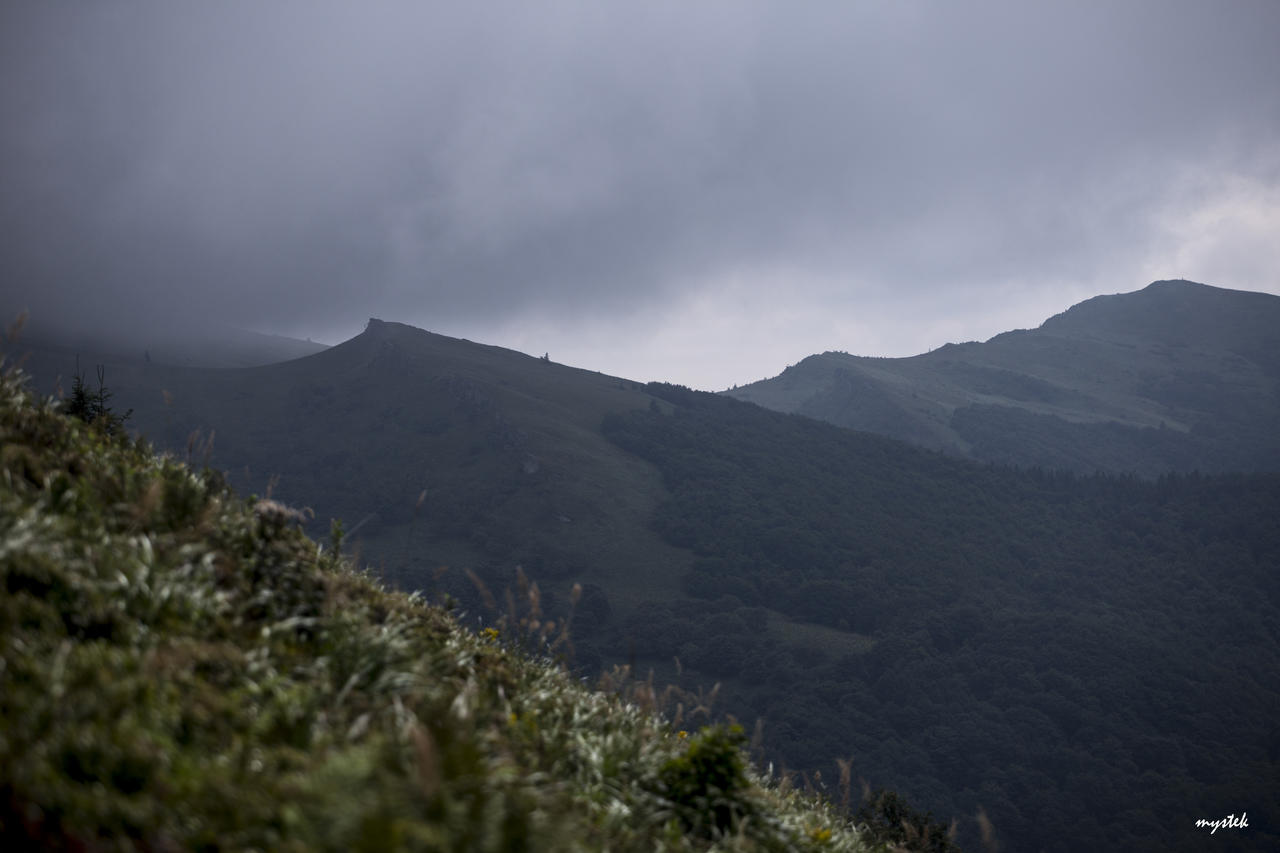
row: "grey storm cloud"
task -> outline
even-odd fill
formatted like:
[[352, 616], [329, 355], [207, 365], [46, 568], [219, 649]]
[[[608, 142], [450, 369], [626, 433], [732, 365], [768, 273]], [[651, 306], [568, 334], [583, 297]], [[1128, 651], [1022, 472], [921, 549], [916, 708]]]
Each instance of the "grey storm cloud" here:
[[[6, 3], [0, 14], [0, 257], [4, 306], [57, 316], [172, 321], [186, 317], [294, 331], [348, 328], [375, 314], [443, 329], [556, 315], [584, 323], [690, 299], [704, 283], [738, 276], [762, 312], [781, 299], [825, 301], [828, 310], [900, 299], [958, 304], [963, 294], [992, 282], [1094, 283], [1150, 267], [1169, 231], [1228, 185], [1273, 213], [1280, 180], [1280, 3], [1148, 3], [591, 3]], [[1274, 290], [1270, 281], [1210, 283]], [[772, 270], [768, 283], [750, 285], [751, 270]], [[1147, 283], [1120, 279], [1113, 291]]]

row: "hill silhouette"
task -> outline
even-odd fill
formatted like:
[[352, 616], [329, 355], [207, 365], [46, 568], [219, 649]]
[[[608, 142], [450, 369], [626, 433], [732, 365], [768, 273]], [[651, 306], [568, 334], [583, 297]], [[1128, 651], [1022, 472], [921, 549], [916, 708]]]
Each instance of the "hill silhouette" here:
[[[132, 426], [161, 446], [226, 470], [230, 482], [243, 493], [265, 494], [314, 509], [317, 528], [326, 531], [331, 517], [344, 520], [351, 544], [395, 581], [410, 588], [432, 585], [439, 567], [453, 567], [439, 579], [440, 589], [469, 600], [475, 591], [466, 569], [498, 589], [512, 581], [516, 564], [539, 579], [555, 604], [577, 580], [594, 589], [606, 584], [624, 599], [641, 590], [677, 589], [692, 557], [650, 532], [646, 521], [666, 494], [657, 469], [607, 440], [598, 429], [605, 414], [650, 406], [654, 399], [638, 383], [381, 320], [371, 320], [363, 334], [306, 358], [244, 369], [201, 369], [109, 358], [104, 369], [120, 409], [133, 409]], [[38, 348], [29, 363], [49, 364], [48, 352]], [[64, 348], [62, 369], [71, 372], [75, 363]], [[48, 371], [36, 381], [53, 390]]]
[[985, 461], [1080, 471], [1134, 472], [1149, 476], [1170, 471], [1280, 470], [1280, 296], [1225, 290], [1185, 281], [1160, 281], [1138, 292], [1092, 298], [1044, 322], [1038, 329], [1006, 332], [984, 343], [949, 344], [924, 355], [894, 359], [865, 358], [830, 352], [810, 357], [773, 378], [734, 389], [726, 394], [780, 411], [803, 414], [843, 426], [881, 434]]

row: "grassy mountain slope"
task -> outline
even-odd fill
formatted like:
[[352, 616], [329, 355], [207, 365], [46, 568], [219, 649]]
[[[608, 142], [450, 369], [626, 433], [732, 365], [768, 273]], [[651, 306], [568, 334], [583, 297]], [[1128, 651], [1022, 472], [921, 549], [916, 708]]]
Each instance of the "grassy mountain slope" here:
[[869, 850], [871, 840], [822, 804], [765, 784], [744, 762], [735, 731], [711, 726], [686, 737], [650, 710], [617, 696], [590, 692], [553, 664], [520, 654], [517, 646], [557, 635], [527, 621], [476, 635], [421, 599], [389, 591], [298, 532], [292, 511], [277, 502], [237, 500], [214, 473], [200, 474], [35, 402], [8, 372], [0, 380], [0, 835], [6, 849], [557, 850]]
[[1156, 282], [1140, 292], [1094, 298], [1046, 321], [1039, 329], [1008, 332], [983, 343], [952, 344], [913, 358], [877, 359], [830, 353], [812, 356], [776, 377], [726, 392], [739, 399], [988, 461], [1083, 471], [1133, 471], [1150, 476], [1165, 471], [1280, 470], [1280, 296], [1217, 289], [1185, 281]]
[[472, 587], [461, 571], [467, 567], [500, 589], [520, 564], [560, 600], [574, 581], [608, 585], [626, 598], [629, 590], [674, 589], [690, 558], [651, 533], [644, 522], [665, 493], [656, 469], [605, 440], [597, 428], [605, 413], [647, 407], [652, 399], [635, 383], [392, 323], [371, 321], [364, 334], [305, 359], [240, 370], [208, 370], [119, 362], [107, 364], [107, 378], [120, 409], [134, 409], [132, 425], [166, 448], [182, 450], [194, 432], [204, 437], [192, 452], [200, 460], [212, 435], [207, 461], [228, 471], [236, 488], [311, 506], [323, 532], [332, 518], [342, 518], [357, 545], [393, 578], [412, 588], [429, 584], [439, 566], [454, 567], [439, 582], [458, 595]]

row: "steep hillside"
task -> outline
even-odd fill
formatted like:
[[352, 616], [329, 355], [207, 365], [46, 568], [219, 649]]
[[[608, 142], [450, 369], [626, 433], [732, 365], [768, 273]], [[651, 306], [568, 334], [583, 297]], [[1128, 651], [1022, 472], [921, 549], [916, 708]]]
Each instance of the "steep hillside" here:
[[877, 359], [830, 353], [809, 357], [777, 377], [725, 392], [739, 399], [984, 460], [1051, 469], [1129, 471], [1151, 476], [1166, 471], [1280, 470], [1280, 296], [1217, 289], [1185, 281], [1164, 281], [1134, 293], [1094, 298], [1046, 321], [1038, 329], [1008, 332], [983, 343], [952, 344], [913, 358]]
[[31, 400], [11, 373], [0, 377], [0, 839], [4, 849], [95, 850], [658, 850], [863, 851], [885, 847], [830, 807], [767, 782], [745, 763], [741, 730], [709, 725], [690, 735], [653, 713], [653, 696], [633, 684], [630, 698], [588, 691], [549, 660], [529, 657], [520, 648], [544, 652], [562, 629], [532, 623], [536, 611], [478, 635], [460, 628], [448, 613], [417, 598], [390, 592], [296, 530], [294, 512], [279, 503], [239, 500], [208, 470], [202, 475]]
[[664, 493], [656, 470], [602, 438], [597, 428], [605, 413], [649, 406], [651, 399], [636, 383], [374, 319], [363, 335], [301, 360], [240, 370], [206, 370], [121, 361], [107, 363], [107, 377], [121, 409], [133, 408], [132, 425], [161, 445], [229, 470], [231, 482], [241, 491], [267, 494], [313, 507], [323, 531], [332, 517], [344, 520], [351, 538], [394, 577], [413, 586], [426, 584], [440, 566], [458, 567], [440, 581], [457, 594], [471, 586], [460, 570], [468, 567], [501, 587], [517, 563], [562, 594], [573, 582], [673, 586], [689, 559], [648, 532], [644, 522]]

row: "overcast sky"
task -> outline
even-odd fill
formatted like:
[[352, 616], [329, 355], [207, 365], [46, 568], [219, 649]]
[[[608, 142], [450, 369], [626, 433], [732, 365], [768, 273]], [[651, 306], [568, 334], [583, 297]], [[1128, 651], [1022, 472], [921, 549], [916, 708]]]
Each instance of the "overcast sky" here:
[[136, 322], [169, 328], [196, 318], [338, 343], [378, 316], [640, 380], [661, 379], [714, 390], [763, 378], [816, 351], [899, 356], [1031, 325], [1091, 295], [1137, 290], [1156, 278], [1187, 278], [1222, 287], [1280, 292], [1280, 2], [1108, 0], [1097, 2], [699, 2], [323, 3], [319, 2], [4, 2], [0, 18], [0, 307], [98, 324]]

